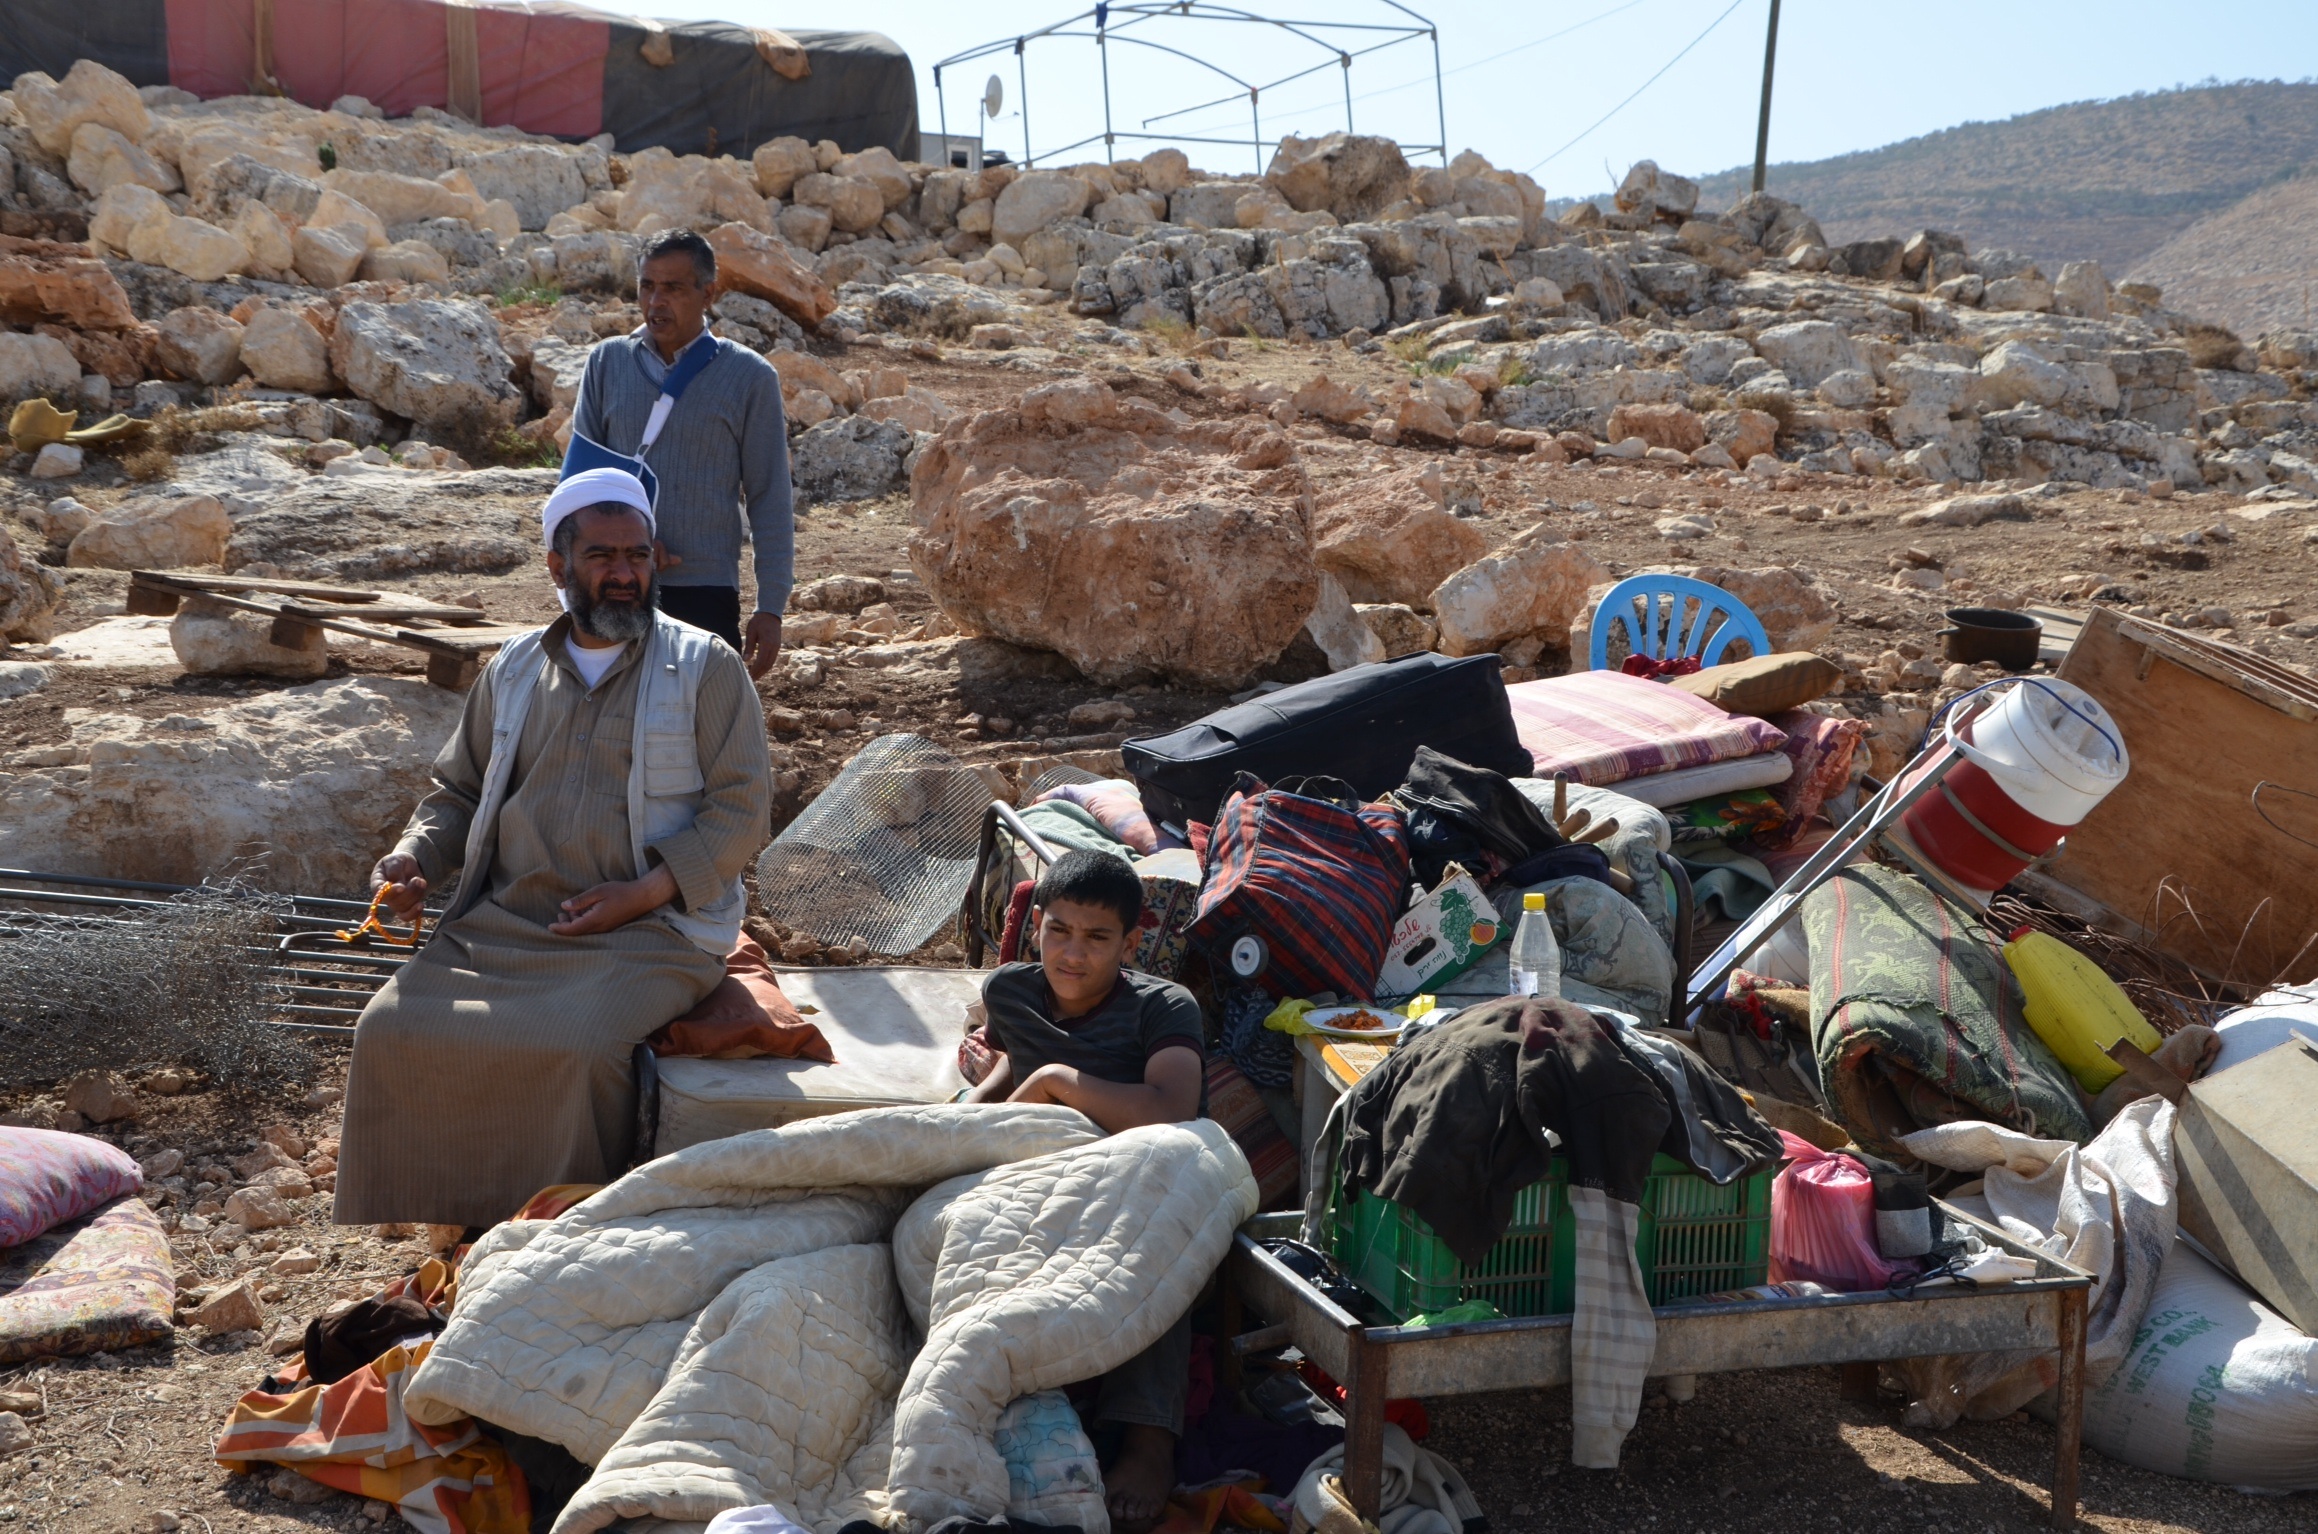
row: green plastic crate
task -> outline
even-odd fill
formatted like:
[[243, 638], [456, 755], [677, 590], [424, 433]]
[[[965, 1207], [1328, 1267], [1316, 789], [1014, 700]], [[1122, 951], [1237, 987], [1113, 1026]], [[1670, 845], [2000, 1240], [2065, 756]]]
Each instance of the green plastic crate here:
[[[1556, 1156], [1545, 1178], [1518, 1193], [1509, 1230], [1480, 1264], [1467, 1266], [1409, 1209], [1362, 1189], [1345, 1205], [1341, 1188], [1331, 1209], [1333, 1253], [1357, 1284], [1396, 1317], [1443, 1309], [1470, 1299], [1486, 1299], [1509, 1317], [1566, 1314], [1574, 1310], [1574, 1220], [1566, 1196], [1567, 1161]], [[1766, 1282], [1772, 1168], [1719, 1188], [1669, 1156], [1659, 1155], [1645, 1182], [1635, 1250], [1652, 1305]]]

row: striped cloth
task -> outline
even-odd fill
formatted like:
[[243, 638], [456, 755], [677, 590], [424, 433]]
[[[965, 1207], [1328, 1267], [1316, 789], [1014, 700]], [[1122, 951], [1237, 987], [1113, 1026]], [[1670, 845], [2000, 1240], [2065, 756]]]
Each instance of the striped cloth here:
[[1787, 737], [1762, 719], [1732, 715], [1693, 694], [1652, 681], [1606, 670], [1573, 673], [1507, 687], [1518, 739], [1535, 757], [1534, 776], [1543, 780], [1565, 771], [1575, 783], [1607, 785], [1678, 768], [1694, 767], [1781, 749]]
[[1615, 1469], [1623, 1441], [1636, 1422], [1647, 1370], [1655, 1350], [1655, 1321], [1635, 1251], [1639, 1206], [1609, 1197], [1603, 1190], [1571, 1183], [1565, 1190], [1573, 1221], [1574, 1308], [1572, 1318], [1572, 1462], [1582, 1468]]
[[1410, 876], [1407, 828], [1399, 809], [1379, 804], [1351, 811], [1331, 801], [1258, 787], [1254, 792], [1234, 790], [1218, 813], [1208, 848], [1206, 875], [1189, 935], [1221, 961], [1225, 951], [1243, 932], [1259, 936], [1269, 948], [1269, 962], [1253, 983], [1274, 997], [1307, 997], [1331, 990], [1344, 1000], [1369, 999], [1403, 905]]

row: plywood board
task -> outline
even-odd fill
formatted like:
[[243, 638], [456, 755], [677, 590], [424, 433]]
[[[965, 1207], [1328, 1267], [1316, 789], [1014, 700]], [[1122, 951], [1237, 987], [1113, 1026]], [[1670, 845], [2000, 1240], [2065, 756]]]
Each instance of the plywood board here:
[[[2245, 651], [2096, 607], [2058, 673], [2100, 701], [2120, 726], [2132, 764], [2127, 779], [2068, 836], [2064, 851], [2046, 870], [2050, 877], [2141, 928], [2154, 944], [2215, 978], [2251, 983], [2275, 979], [2318, 930], [2318, 799], [2305, 796], [2318, 788], [2318, 683]], [[2299, 980], [2318, 970], [2318, 946], [2301, 953]]]

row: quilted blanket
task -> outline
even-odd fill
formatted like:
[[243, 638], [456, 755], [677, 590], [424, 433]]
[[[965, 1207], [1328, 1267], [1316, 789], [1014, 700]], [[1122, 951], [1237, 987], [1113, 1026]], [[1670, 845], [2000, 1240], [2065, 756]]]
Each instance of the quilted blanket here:
[[1103, 1373], [1141, 1352], [1187, 1310], [1259, 1200], [1246, 1160], [1221, 1127], [1205, 1120], [1103, 1136], [1087, 1118], [1059, 1105], [945, 1105], [866, 1109], [697, 1145], [639, 1168], [553, 1221], [500, 1225], [469, 1254], [452, 1320], [406, 1388], [405, 1407], [417, 1422], [445, 1423], [462, 1414], [558, 1443], [597, 1468], [557, 1521], [554, 1534], [582, 1534], [625, 1519], [706, 1520], [721, 1510], [769, 1503], [821, 1534], [864, 1516], [896, 1529], [923, 1529], [950, 1515], [994, 1516], [1007, 1508], [1010, 1483], [992, 1436], [1011, 1401]]

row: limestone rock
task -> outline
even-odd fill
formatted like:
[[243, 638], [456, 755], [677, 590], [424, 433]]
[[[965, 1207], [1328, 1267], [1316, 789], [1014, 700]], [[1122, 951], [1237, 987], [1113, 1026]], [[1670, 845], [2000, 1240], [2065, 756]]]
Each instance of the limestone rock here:
[[1019, 245], [1032, 234], [1063, 219], [1075, 217], [1087, 207], [1090, 191], [1087, 181], [1061, 171], [1030, 171], [1016, 177], [998, 196], [992, 212], [992, 242]]
[[179, 190], [181, 182], [174, 169], [163, 164], [115, 129], [93, 121], [83, 123], [74, 131], [67, 163], [68, 174], [75, 183], [94, 196], [124, 184], [140, 185], [162, 193]]
[[801, 325], [810, 328], [818, 326], [836, 307], [836, 296], [822, 279], [793, 257], [781, 240], [739, 223], [725, 223], [707, 237], [717, 257], [720, 285], [769, 301]]
[[1695, 452], [1707, 442], [1707, 429], [1702, 417], [1686, 407], [1673, 404], [1619, 404], [1612, 409], [1608, 424], [1608, 438], [1618, 443], [1632, 436], [1640, 436], [1650, 447], [1669, 449], [1686, 454]]
[[1725, 448], [1735, 463], [1742, 467], [1755, 455], [1775, 452], [1778, 419], [1764, 411], [1751, 409], [1710, 411], [1703, 419], [1709, 439]]
[[91, 257], [86, 246], [0, 238], [0, 320], [23, 327], [49, 321], [78, 330], [112, 331], [136, 326], [138, 318], [119, 282], [102, 261]]
[[1838, 617], [1837, 609], [1815, 583], [1809, 571], [1783, 565], [1744, 569], [1705, 567], [1678, 569], [1673, 572], [1720, 587], [1745, 604], [1763, 624], [1773, 652], [1809, 650], [1817, 647], [1833, 633]]
[[179, 217], [164, 224], [143, 226], [148, 239], [132, 238], [132, 254], [139, 260], [168, 267], [198, 282], [215, 282], [244, 270], [249, 263], [249, 252], [233, 233], [199, 219]]
[[258, 877], [270, 888], [356, 896], [365, 891], [369, 867], [390, 848], [415, 802], [429, 788], [429, 764], [458, 719], [463, 697], [415, 678], [356, 676], [264, 693], [200, 715], [153, 719], [129, 715], [75, 714], [70, 750], [81, 766], [0, 772], [0, 863], [171, 882], [191, 882], [252, 852], [265, 852]]
[[2042, 312], [2054, 308], [2054, 288], [2052, 283], [2033, 274], [1985, 280], [1981, 300], [1981, 308], [1992, 310]]
[[587, 184], [577, 156], [559, 146], [533, 142], [482, 152], [462, 154], [458, 162], [484, 200], [506, 200], [515, 211], [520, 230], [543, 230], [549, 218], [586, 200]]
[[858, 413], [867, 419], [894, 423], [913, 433], [938, 431], [957, 413], [956, 409], [931, 392], [912, 388], [903, 394], [868, 400]]
[[88, 58], [78, 59], [61, 82], [38, 70], [16, 77], [11, 90], [17, 109], [35, 140], [48, 154], [62, 158], [70, 152], [76, 131], [83, 123], [95, 123], [114, 130], [132, 143], [141, 142], [152, 130], [152, 118], [136, 87], [122, 75]]
[[2098, 261], [2065, 262], [2054, 284], [2054, 306], [2060, 313], [2098, 320], [2110, 319], [2108, 284]]
[[540, 339], [533, 344], [530, 362], [531, 397], [543, 410], [576, 410], [578, 394], [590, 348], [549, 337]]
[[31, 478], [38, 480], [51, 480], [76, 476], [85, 465], [85, 450], [77, 445], [60, 442], [51, 442], [41, 447], [29, 472]]
[[1397, 141], [1387, 138], [1336, 132], [1312, 140], [1289, 135], [1279, 142], [1264, 177], [1297, 212], [1328, 211], [1344, 224], [1369, 220], [1408, 195], [1410, 172]]
[[91, 1123], [102, 1124], [135, 1118], [139, 1112], [137, 1102], [127, 1082], [111, 1071], [89, 1070], [74, 1076], [64, 1087], [64, 1107]]
[[1363, 623], [1340, 582], [1331, 574], [1322, 572], [1314, 611], [1306, 618], [1305, 630], [1326, 658], [1330, 671], [1341, 671], [1356, 665], [1372, 663], [1386, 659], [1385, 645], [1373, 630]]
[[1495, 650], [1516, 639], [1534, 636], [1555, 649], [1569, 645], [1572, 624], [1581, 614], [1588, 590], [1608, 575], [1607, 569], [1580, 545], [1557, 540], [1541, 523], [1494, 552], [1447, 577], [1432, 594], [1431, 604], [1439, 626], [1439, 648], [1449, 656], [1467, 656]]
[[1315, 564], [1341, 581], [1352, 601], [1429, 607], [1433, 590], [1452, 573], [1487, 553], [1487, 539], [1476, 527], [1445, 510], [1440, 469], [1426, 468], [1349, 481], [1323, 498], [1312, 519]]
[[292, 231], [273, 210], [259, 202], [245, 203], [228, 224], [228, 231], [248, 250], [252, 267], [278, 276], [292, 272], [295, 264], [295, 245]]
[[2021, 341], [2005, 341], [1981, 359], [1979, 399], [1998, 409], [2023, 404], [2051, 406], [2060, 404], [2069, 394], [2076, 379], [2066, 366], [2049, 360]]
[[1385, 658], [1391, 659], [1432, 649], [1438, 638], [1438, 628], [1432, 619], [1403, 604], [1355, 604], [1355, 612], [1377, 637], [1384, 647]]
[[791, 473], [799, 500], [805, 504], [871, 499], [897, 492], [905, 483], [903, 463], [915, 444], [908, 427], [857, 415], [828, 420], [805, 431], [791, 447]]
[[803, 583], [793, 590], [789, 604], [791, 611], [818, 611], [836, 613], [856, 613], [865, 607], [886, 600], [886, 590], [883, 582], [873, 577], [840, 574]]
[[11, 535], [0, 527], [0, 638], [11, 642], [45, 644], [54, 634], [55, 612], [62, 598], [61, 584], [43, 565], [25, 558]]
[[862, 232], [874, 228], [883, 217], [886, 210], [883, 196], [876, 184], [865, 179], [818, 173], [801, 178], [793, 187], [792, 196], [798, 206], [821, 209], [829, 214], [833, 228], [847, 232]]
[[358, 477], [298, 476], [287, 488], [270, 491], [261, 503], [240, 514], [222, 563], [230, 573], [261, 565], [266, 573], [300, 579], [368, 583], [433, 573], [503, 574], [538, 561], [538, 508], [556, 481], [556, 471], [490, 468], [464, 472], [364, 471]]
[[764, 197], [757, 191], [752, 173], [743, 172], [734, 161], [696, 156], [677, 157], [657, 146], [627, 157], [628, 180], [622, 190], [616, 221], [621, 230], [641, 234], [674, 227], [704, 228], [732, 220], [768, 232], [772, 226]]
[[189, 675], [259, 675], [314, 679], [326, 674], [330, 658], [325, 631], [306, 629], [307, 640], [295, 648], [272, 643], [272, 620], [202, 597], [187, 597], [172, 620], [169, 635], [173, 650]]
[[2027, 505], [2018, 494], [1974, 494], [1951, 497], [1920, 509], [1903, 514], [1897, 521], [1900, 526], [1928, 526], [1971, 527], [1998, 520], [2025, 521], [2033, 519]]
[[1620, 211], [1678, 223], [1696, 210], [1699, 191], [1696, 181], [1663, 170], [1652, 160], [1642, 160], [1632, 166], [1615, 193], [1615, 202]]
[[1849, 336], [1838, 326], [1825, 320], [1807, 320], [1778, 325], [1762, 331], [1755, 339], [1755, 350], [1787, 376], [1798, 389], [1814, 389], [1829, 375], [1839, 371], [1860, 369], [1863, 363]]
[[353, 394], [429, 429], [471, 432], [513, 422], [521, 406], [521, 394], [511, 379], [512, 365], [501, 345], [497, 323], [487, 309], [475, 303], [427, 299], [388, 304], [360, 301], [341, 307], [330, 347], [331, 366]]
[[207, 1295], [191, 1316], [192, 1323], [211, 1335], [263, 1329], [267, 1313], [257, 1295], [254, 1281], [246, 1277]]
[[768, 198], [788, 197], [798, 180], [818, 172], [819, 166], [811, 144], [800, 137], [787, 136], [774, 139], [758, 147], [751, 163], [758, 192]]
[[439, 217], [470, 218], [481, 211], [482, 199], [432, 179], [384, 172], [338, 168], [328, 172], [322, 178], [323, 187], [364, 206], [389, 227], [422, 222]]
[[82, 371], [68, 346], [53, 337], [39, 334], [0, 333], [0, 401], [20, 400], [36, 395], [65, 395], [77, 386]]
[[444, 283], [449, 279], [449, 261], [431, 245], [415, 240], [403, 240], [369, 250], [363, 258], [358, 271], [359, 278], [365, 282]]
[[214, 309], [189, 306], [172, 311], [157, 326], [156, 360], [177, 377], [214, 386], [231, 382], [242, 370], [240, 355], [246, 328]]
[[942, 608], [964, 631], [1061, 654], [1087, 676], [1106, 685], [1153, 673], [1208, 685], [1235, 685], [1278, 658], [1299, 632], [1320, 595], [1305, 522], [1308, 485], [1289, 438], [1264, 423], [1242, 420], [1184, 424], [1143, 400], [1122, 400], [1098, 380], [1069, 378], [1027, 391], [1013, 407], [959, 418], [918, 455], [913, 475], [912, 565]]
[[240, 362], [258, 382], [269, 387], [314, 394], [329, 393], [335, 382], [329, 366], [328, 345], [321, 332], [298, 311], [270, 306], [253, 315], [241, 339]]
[[325, 289], [334, 288], [352, 280], [361, 266], [367, 249], [361, 229], [357, 226], [320, 227], [307, 225], [296, 230], [292, 238], [293, 268], [298, 275], [314, 287]]
[[[36, 1443], [36, 1434], [17, 1409], [0, 1411], [0, 1460], [31, 1449]], [[25, 1409], [29, 1410], [38, 1405], [39, 1398], [35, 1395]]]
[[1334, 382], [1323, 372], [1303, 384], [1289, 400], [1300, 414], [1315, 416], [1341, 424], [1357, 420], [1374, 412], [1375, 401], [1364, 388], [1348, 387]]
[[210, 494], [169, 498], [153, 497], [127, 501], [102, 513], [71, 541], [66, 557], [67, 565], [80, 568], [134, 569], [172, 569], [218, 563], [234, 528], [220, 500]]

